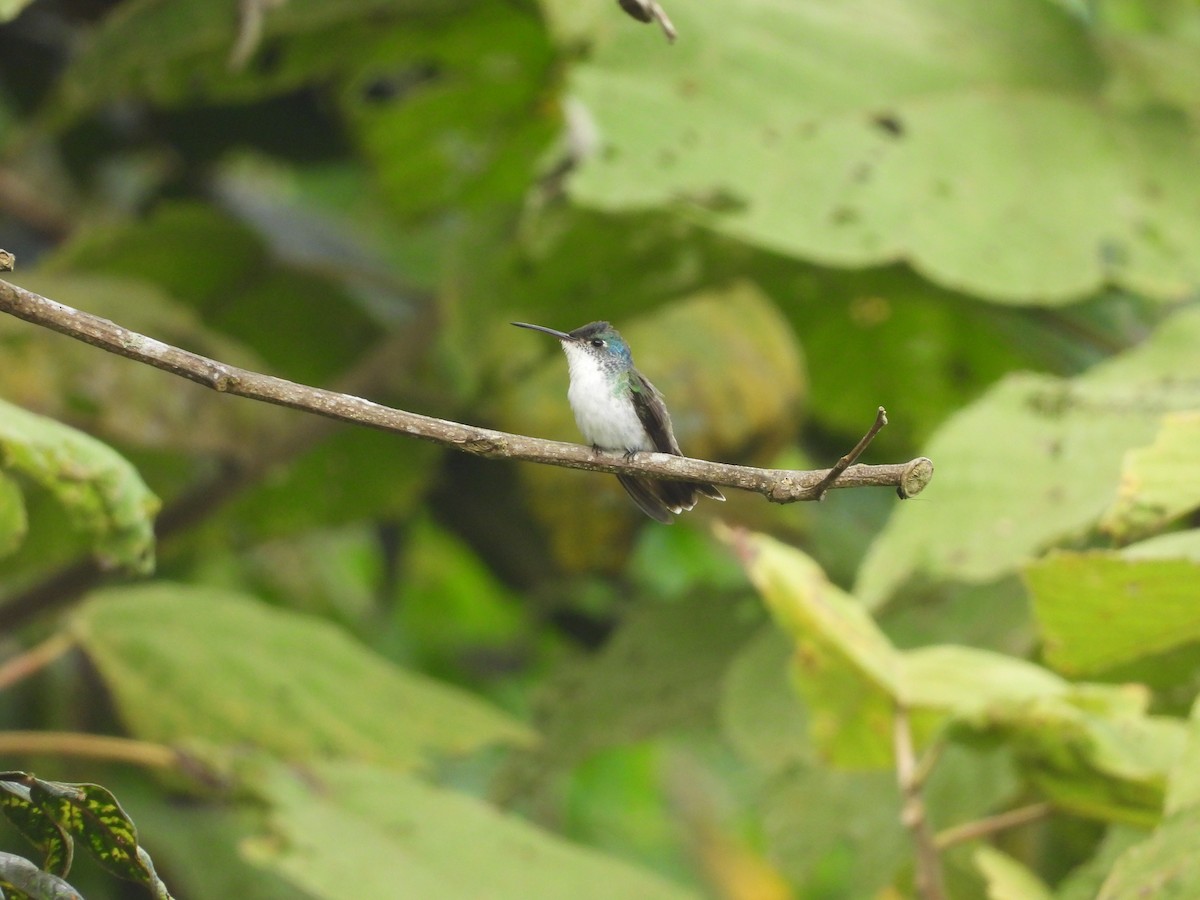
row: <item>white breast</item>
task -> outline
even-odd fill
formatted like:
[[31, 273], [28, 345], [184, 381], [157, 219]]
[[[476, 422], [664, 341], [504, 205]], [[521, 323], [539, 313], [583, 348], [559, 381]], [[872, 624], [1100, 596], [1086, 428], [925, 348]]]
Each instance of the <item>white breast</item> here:
[[579, 429], [588, 443], [606, 450], [650, 450], [654, 449], [637, 415], [633, 404], [622, 389], [613, 390], [616, 386], [595, 358], [583, 348], [565, 342], [563, 346], [568, 360], [570, 379], [568, 398]]

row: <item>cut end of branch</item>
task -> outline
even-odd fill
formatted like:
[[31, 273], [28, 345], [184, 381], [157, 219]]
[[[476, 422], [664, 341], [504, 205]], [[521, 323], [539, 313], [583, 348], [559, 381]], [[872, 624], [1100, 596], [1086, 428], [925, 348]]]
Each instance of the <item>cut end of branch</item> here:
[[896, 493], [900, 499], [908, 499], [917, 495], [929, 484], [933, 477], [934, 467], [931, 459], [920, 457], [909, 462], [906, 466]]
[[12, 271], [15, 267], [15, 257], [11, 252], [0, 249], [0, 271]]

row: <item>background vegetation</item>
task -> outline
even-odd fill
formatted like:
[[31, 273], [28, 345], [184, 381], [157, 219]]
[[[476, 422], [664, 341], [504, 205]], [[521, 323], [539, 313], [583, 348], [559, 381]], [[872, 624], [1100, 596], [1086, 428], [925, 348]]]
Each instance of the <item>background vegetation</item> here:
[[[841, 898], [939, 896], [916, 862], [935, 853], [951, 898], [1200, 897], [1200, 528], [1200, 7], [1190, 0], [673, 0], [677, 44], [601, 0], [276, 0], [0, 0], [0, 246], [19, 258], [12, 282], [153, 336], [231, 363], [450, 419], [573, 441], [561, 353], [512, 319], [570, 328], [600, 317], [616, 323], [669, 401], [689, 455], [757, 465], [822, 467], [850, 447], [883, 404], [892, 418], [864, 461], [935, 460], [933, 486], [907, 503], [885, 490], [836, 491], [823, 504], [780, 507], [739, 494], [664, 528], [638, 515], [610, 476], [492, 461], [221, 395], [4, 316], [0, 326], [0, 761], [51, 780], [101, 783], [117, 794], [175, 897]], [[68, 878], [89, 897], [147, 896], [78, 859]], [[44, 862], [7, 824], [0, 849]], [[925, 765], [910, 772], [906, 733]]]

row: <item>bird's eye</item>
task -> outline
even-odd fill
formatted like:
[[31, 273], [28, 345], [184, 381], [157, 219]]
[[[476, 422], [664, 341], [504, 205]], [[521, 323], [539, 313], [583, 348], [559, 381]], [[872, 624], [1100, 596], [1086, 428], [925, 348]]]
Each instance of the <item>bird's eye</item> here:
[[603, 348], [607, 343], [602, 339], [597, 338], [590, 341], [592, 346], [599, 348]]

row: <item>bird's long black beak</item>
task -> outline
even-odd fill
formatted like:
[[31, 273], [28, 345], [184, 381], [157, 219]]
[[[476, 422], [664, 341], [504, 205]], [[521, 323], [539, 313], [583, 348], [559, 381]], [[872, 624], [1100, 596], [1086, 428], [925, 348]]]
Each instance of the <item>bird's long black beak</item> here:
[[543, 326], [539, 325], [514, 322], [509, 324], [516, 326], [545, 333], [555, 337], [561, 340], [576, 340], [570, 334]]

